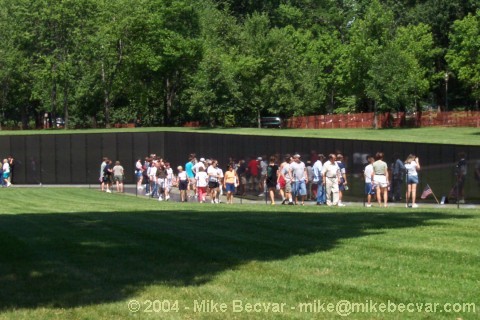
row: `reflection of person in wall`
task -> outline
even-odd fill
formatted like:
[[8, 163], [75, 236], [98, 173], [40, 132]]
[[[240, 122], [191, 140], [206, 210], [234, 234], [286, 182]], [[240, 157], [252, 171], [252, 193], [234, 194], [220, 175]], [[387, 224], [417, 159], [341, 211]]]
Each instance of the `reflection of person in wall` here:
[[392, 200], [397, 201], [398, 201], [402, 200], [401, 193], [405, 172], [405, 167], [398, 153], [394, 153], [393, 161], [391, 165], [392, 179]]
[[480, 160], [477, 160], [475, 167], [475, 171], [474, 174], [475, 180], [476, 180], [479, 187], [480, 187]]
[[466, 155], [464, 152], [460, 152], [459, 157], [460, 159], [456, 165], [455, 169], [456, 183], [456, 195], [458, 198], [458, 202], [461, 203], [465, 203], [465, 198], [464, 191], [465, 183], [467, 172], [467, 168]]
[[10, 167], [10, 174], [9, 181], [12, 185], [14, 183], [13, 178], [14, 180], [14, 170], [16, 162], [13, 156], [9, 155], [7, 159]]
[[38, 170], [37, 162], [35, 158], [31, 156], [30, 163], [31, 172], [29, 176], [30, 176], [34, 183], [41, 185], [40, 176]]

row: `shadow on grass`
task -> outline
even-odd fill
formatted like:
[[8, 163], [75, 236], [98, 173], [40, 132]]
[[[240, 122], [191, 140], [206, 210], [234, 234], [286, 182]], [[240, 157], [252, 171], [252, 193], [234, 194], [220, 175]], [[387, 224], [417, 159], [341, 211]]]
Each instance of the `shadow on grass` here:
[[61, 307], [65, 308], [112, 302], [128, 298], [142, 287], [154, 284], [174, 286], [200, 285], [209, 281], [218, 273], [250, 261], [270, 261], [332, 249], [343, 239], [360, 237], [394, 228], [407, 228], [430, 224], [439, 219], [459, 218], [469, 218], [426, 211], [411, 213], [321, 213], [234, 213], [225, 211], [211, 213], [199, 212], [165, 212], [45, 214], [0, 215], [0, 310], [18, 308]]

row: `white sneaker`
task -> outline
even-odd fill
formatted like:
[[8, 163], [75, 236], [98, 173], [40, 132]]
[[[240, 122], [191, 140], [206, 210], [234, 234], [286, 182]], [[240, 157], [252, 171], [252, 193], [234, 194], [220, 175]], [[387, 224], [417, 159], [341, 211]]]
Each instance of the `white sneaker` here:
[[112, 193], [112, 191], [108, 189], [105, 191], [108, 193]]
[[366, 204], [366, 207], [372, 207], [372, 204]]
[[10, 187], [12, 184], [9, 182], [7, 182], [7, 187]]
[[168, 194], [165, 198], [166, 202], [167, 201], [171, 198], [170, 197]]
[[338, 206], [341, 207], [345, 207], [346, 205], [342, 203], [338, 203]]
[[152, 194], [149, 192], [144, 195], [149, 196]]
[[415, 204], [412, 204], [412, 208], [418, 208], [418, 206], [415, 202]]
[[260, 197], [264, 196], [264, 193], [260, 193], [258, 196]]
[[211, 202], [213, 204], [216, 202], [212, 199]]
[[144, 187], [140, 186], [136, 188], [139, 190], [143, 190], [143, 188]]
[[215, 199], [214, 201], [217, 205], [219, 203], [218, 199]]
[[160, 196], [158, 199], [158, 201], [163, 201], [163, 197]]

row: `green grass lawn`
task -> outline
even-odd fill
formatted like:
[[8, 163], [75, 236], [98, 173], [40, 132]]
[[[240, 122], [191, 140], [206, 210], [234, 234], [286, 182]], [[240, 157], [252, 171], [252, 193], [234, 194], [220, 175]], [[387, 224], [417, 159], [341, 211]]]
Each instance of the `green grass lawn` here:
[[[127, 195], [101, 193], [95, 190], [48, 188], [23, 189], [2, 189], [2, 203], [0, 213], [0, 319], [277, 319], [323, 319], [342, 318], [334, 312], [321, 312], [330, 303], [335, 304], [342, 300], [370, 304], [377, 312], [353, 313], [349, 319], [477, 319], [480, 312], [480, 215], [476, 209], [427, 209], [331, 208], [252, 205], [228, 205], [161, 203]], [[440, 304], [436, 312], [379, 312], [379, 304], [395, 303]], [[444, 312], [444, 303], [476, 303], [476, 312]], [[271, 302], [270, 311], [246, 312], [247, 303], [263, 303], [266, 309]], [[127, 306], [137, 307], [136, 300], [141, 311], [131, 312]], [[225, 313], [221, 312], [221, 303], [226, 305]]]
[[155, 127], [153, 128], [117, 129], [63, 130], [64, 129], [48, 130], [6, 131], [0, 131], [0, 135], [54, 134], [91, 133], [122, 132], [154, 132], [158, 131], [177, 132], [189, 132], [250, 135], [284, 136], [318, 138], [363, 140], [374, 141], [411, 142], [442, 144], [469, 145], [480, 146], [480, 129], [460, 127], [456, 128], [446, 127], [435, 127], [403, 129], [382, 129], [380, 130], [368, 129], [267, 129], [247, 128], [215, 129], [193, 128], [167, 128]]

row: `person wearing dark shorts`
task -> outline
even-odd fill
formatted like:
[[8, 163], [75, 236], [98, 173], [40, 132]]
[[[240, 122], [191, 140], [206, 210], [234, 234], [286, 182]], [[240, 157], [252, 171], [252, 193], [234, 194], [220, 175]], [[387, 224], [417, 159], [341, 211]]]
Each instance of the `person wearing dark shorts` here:
[[181, 202], [186, 202], [187, 200], [187, 190], [189, 185], [189, 181], [187, 173], [184, 171], [182, 166], [178, 166], [177, 168], [178, 172], [177, 178], [179, 182], [177, 182], [180, 194], [180, 198]]
[[271, 205], [275, 205], [275, 192], [278, 182], [278, 173], [279, 167], [275, 164], [276, 160], [275, 156], [271, 156], [270, 159], [267, 169], [266, 182], [266, 186], [268, 190], [270, 198], [271, 204]]

